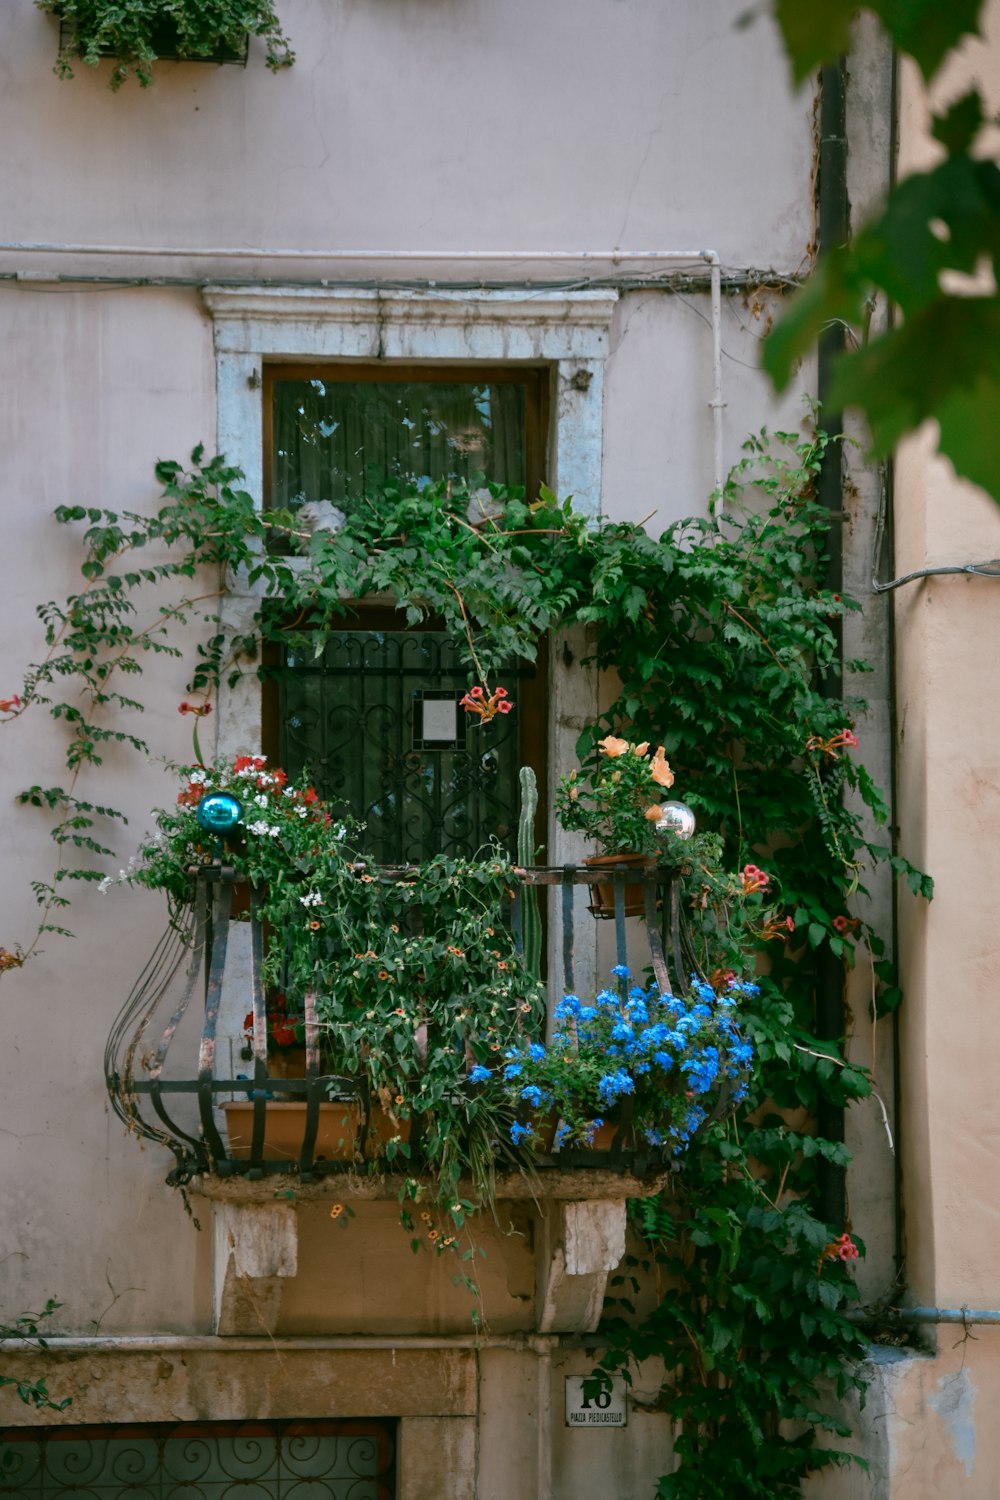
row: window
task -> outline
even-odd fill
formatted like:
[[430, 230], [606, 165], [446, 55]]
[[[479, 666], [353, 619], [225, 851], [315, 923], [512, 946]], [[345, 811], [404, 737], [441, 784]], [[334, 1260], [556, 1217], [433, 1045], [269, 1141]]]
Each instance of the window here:
[[86, 1495], [94, 1500], [123, 1500], [140, 1495], [158, 1500], [183, 1494], [193, 1500], [223, 1500], [236, 1494], [257, 1496], [262, 1500], [289, 1500], [293, 1496], [308, 1496], [310, 1500], [390, 1500], [394, 1494], [394, 1423], [367, 1421], [288, 1421], [282, 1422], [213, 1423], [40, 1429], [8, 1429], [0, 1432], [5, 1457], [0, 1473], [0, 1491], [25, 1500], [55, 1500]]
[[348, 512], [363, 502], [365, 490], [394, 480], [420, 483], [441, 478], [475, 480], [479, 475], [492, 482], [536, 489], [544, 474], [545, 429], [549, 371], [505, 366], [463, 370], [446, 367], [312, 366], [269, 365], [264, 372], [265, 474], [271, 504], [282, 509], [325, 500]]
[[[271, 452], [265, 453], [265, 434], [272, 431], [262, 412], [265, 381], [293, 375], [295, 363], [354, 372], [377, 368], [381, 384], [401, 377], [415, 382], [462, 369], [471, 381], [523, 379], [530, 370], [543, 371], [551, 409], [544, 477], [559, 495], [572, 494], [579, 509], [598, 515], [600, 507], [604, 368], [618, 293], [604, 290], [552, 290], [531, 286], [468, 290], [328, 286], [207, 286], [202, 295], [212, 320], [216, 358], [219, 450], [244, 470], [248, 490], [263, 497]], [[580, 722], [596, 714], [596, 684], [580, 673], [578, 651], [558, 649], [531, 684], [515, 683], [520, 699], [515, 717], [523, 720], [532, 690], [537, 696], [532, 735], [557, 763], [571, 764]], [[259, 684], [249, 673], [220, 696], [220, 753], [237, 753], [251, 747], [262, 709]], [[259, 602], [250, 589], [242, 596], [237, 587], [223, 604], [223, 627], [237, 635], [247, 633]], [[565, 838], [549, 817], [546, 857], [556, 862], [570, 855]], [[279, 732], [275, 711], [264, 702], [265, 749], [277, 755]], [[526, 394], [525, 427], [527, 478], [531, 485], [531, 403]], [[302, 481], [290, 474], [282, 482], [304, 492]]]
[[[493, 839], [516, 853], [520, 764], [532, 764], [540, 778], [544, 768], [544, 742], [537, 734], [537, 670], [515, 663], [502, 676], [516, 711], [484, 730], [468, 725], [458, 702], [470, 684], [454, 642], [431, 621], [425, 628], [409, 628], [401, 614], [362, 603], [318, 656], [309, 649], [285, 649], [272, 660], [277, 701], [265, 700], [272, 754], [292, 776], [307, 768], [322, 795], [344, 804], [366, 827], [364, 845], [383, 864], [410, 863], [441, 853], [468, 857]], [[264, 367], [265, 476], [271, 503], [284, 509], [327, 500], [346, 512], [371, 502], [385, 483], [417, 484], [446, 480], [489, 481], [536, 489], [542, 475], [549, 371], [538, 369], [279, 365]]]

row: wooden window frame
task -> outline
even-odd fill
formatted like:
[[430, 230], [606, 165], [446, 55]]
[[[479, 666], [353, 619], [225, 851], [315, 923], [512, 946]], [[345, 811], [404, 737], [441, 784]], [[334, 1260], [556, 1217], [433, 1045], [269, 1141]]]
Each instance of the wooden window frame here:
[[[462, 363], [376, 363], [320, 360], [310, 362], [270, 360], [263, 365], [262, 411], [265, 509], [272, 504], [273, 482], [274, 385], [281, 382], [313, 380], [410, 384], [418, 383], [459, 384], [478, 382], [522, 386], [525, 390], [525, 493], [532, 498], [545, 481], [553, 369], [545, 365]], [[534, 674], [518, 683], [517, 696], [519, 763], [533, 768], [539, 789], [533, 842], [536, 849], [545, 845], [548, 798], [547, 710], [548, 641], [540, 639]], [[344, 630], [442, 630], [442, 622], [434, 618], [412, 625], [382, 597], [351, 600], [345, 611]], [[272, 762], [279, 762], [281, 741], [280, 685], [274, 677], [266, 677], [261, 690], [262, 751]], [[265, 667], [279, 667], [279, 647], [269, 642], [262, 653]]]
[[273, 437], [274, 430], [273, 409], [274, 385], [286, 381], [307, 381], [319, 378], [331, 383], [413, 384], [417, 383], [460, 384], [484, 383], [525, 386], [525, 487], [528, 498], [534, 498], [547, 475], [546, 455], [549, 443], [552, 372], [549, 366], [506, 364], [399, 363], [385, 364], [318, 360], [307, 363], [270, 360], [263, 365], [262, 436], [265, 508], [273, 503], [274, 468]]

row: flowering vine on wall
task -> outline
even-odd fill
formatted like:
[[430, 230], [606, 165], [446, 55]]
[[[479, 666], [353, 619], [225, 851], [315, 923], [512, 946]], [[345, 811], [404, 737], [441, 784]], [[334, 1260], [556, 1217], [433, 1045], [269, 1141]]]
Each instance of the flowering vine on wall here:
[[[877, 826], [888, 819], [884, 799], [857, 756], [862, 701], [828, 691], [838, 668], [837, 622], [857, 605], [821, 586], [828, 516], [815, 501], [814, 483], [826, 438], [752, 438], [726, 490], [724, 521], [680, 521], [657, 538], [626, 522], [592, 526], [566, 502], [491, 486], [496, 504], [480, 526], [470, 527], [463, 487], [387, 488], [336, 531], [300, 537], [306, 560], [294, 566], [267, 547], [272, 535], [297, 531], [294, 514], [262, 515], [223, 458], [157, 465], [165, 501], [153, 517], [71, 505], [58, 510], [61, 523], [86, 526], [80, 592], [39, 610], [46, 651], [0, 699], [3, 732], [11, 736], [24, 713], [50, 712], [64, 737], [68, 775], [58, 787], [29, 786], [19, 800], [51, 814], [58, 865], [36, 888], [42, 918], [34, 936], [7, 938], [0, 959], [6, 979], [59, 930], [71, 882], [105, 879], [117, 813], [100, 792], [102, 751], [110, 742], [150, 753], [136, 729], [139, 706], [122, 685], [149, 652], [169, 651], [174, 625], [205, 619], [205, 641], [188, 688], [202, 715], [226, 677], [254, 670], [260, 637], [316, 645], [337, 626], [351, 597], [389, 592], [413, 623], [431, 613], [443, 621], [470, 668], [466, 708], [485, 723], [510, 701], [495, 683], [505, 661], [534, 658], [539, 636], [568, 624], [588, 627], [595, 664], [615, 672], [619, 693], [600, 721], [580, 736], [581, 771], [560, 798], [599, 817], [607, 771], [636, 776], [635, 832], [645, 837], [670, 773], [757, 908], [754, 936], [769, 954], [755, 993], [741, 996], [741, 1028], [758, 1062], [745, 1096], [697, 1136], [668, 1194], [635, 1207], [642, 1248], [622, 1273], [606, 1331], [605, 1367], [631, 1371], [635, 1360], [656, 1354], [670, 1372], [657, 1399], [677, 1422], [677, 1469], [661, 1481], [662, 1497], [796, 1496], [806, 1472], [848, 1458], [823, 1444], [822, 1433], [847, 1431], [822, 1405], [821, 1380], [843, 1389], [860, 1379], [850, 1362], [864, 1347], [842, 1310], [854, 1293], [850, 1265], [864, 1243], [852, 1224], [824, 1224], [813, 1212], [820, 1171], [847, 1165], [844, 1144], [789, 1126], [788, 1109], [814, 1117], [820, 1104], [846, 1106], [871, 1088], [841, 1040], [816, 1036], [813, 999], [819, 963], [870, 963], [880, 1011], [900, 1003], [891, 959], [856, 898], [873, 868], [883, 862], [919, 896], [930, 896], [931, 881], [862, 824], [858, 801]], [[224, 639], [216, 621], [229, 578], [241, 575], [283, 610], [261, 607], [251, 639]], [[556, 1090], [559, 1056], [545, 1082], [530, 1073], [546, 1060], [529, 1054], [504, 1085]], [[651, 1312], [639, 1313], [631, 1290], [655, 1264], [664, 1292]], [[142, 617], [144, 592], [151, 582], [175, 588], [175, 601]]]

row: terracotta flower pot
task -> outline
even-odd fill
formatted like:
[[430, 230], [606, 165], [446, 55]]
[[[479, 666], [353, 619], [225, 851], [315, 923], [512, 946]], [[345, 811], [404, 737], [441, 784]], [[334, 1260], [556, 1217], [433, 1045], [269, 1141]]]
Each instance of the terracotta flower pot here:
[[[655, 868], [655, 860], [647, 855], [635, 853], [625, 853], [614, 855], [595, 856], [584, 860], [585, 866], [612, 871], [633, 869], [649, 871]], [[598, 918], [611, 919], [615, 918], [615, 884], [611, 882], [594, 883], [590, 887], [592, 902], [588, 909]], [[645, 886], [639, 883], [626, 883], [623, 890], [624, 915], [628, 917], [645, 915]]]
[[[362, 1140], [360, 1104], [351, 1100], [320, 1103], [317, 1135], [313, 1150], [313, 1160], [347, 1161], [368, 1160], [383, 1154], [386, 1144], [397, 1136], [407, 1141], [410, 1133], [410, 1120], [396, 1121], [376, 1106], [372, 1111], [367, 1130], [367, 1140]], [[263, 1160], [296, 1161], [301, 1157], [306, 1125], [306, 1103], [301, 1101], [285, 1102], [267, 1100], [265, 1107], [265, 1127], [262, 1155]], [[231, 1101], [224, 1104], [231, 1157], [236, 1160], [250, 1159], [255, 1105], [249, 1101]]]

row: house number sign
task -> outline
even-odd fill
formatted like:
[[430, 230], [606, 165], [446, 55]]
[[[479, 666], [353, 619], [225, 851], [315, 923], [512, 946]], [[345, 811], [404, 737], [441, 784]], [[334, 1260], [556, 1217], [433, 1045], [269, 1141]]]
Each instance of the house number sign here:
[[565, 1385], [566, 1405], [566, 1425], [572, 1427], [624, 1427], [627, 1423], [626, 1384], [623, 1377], [567, 1376]]

